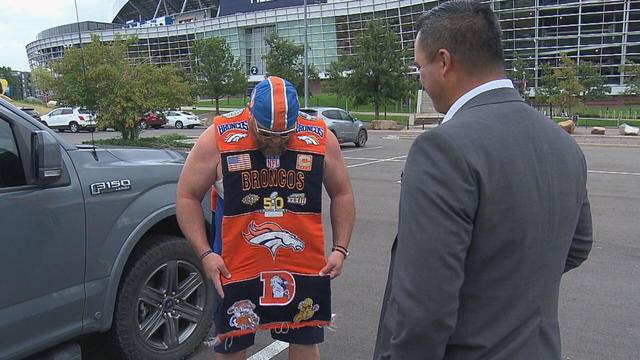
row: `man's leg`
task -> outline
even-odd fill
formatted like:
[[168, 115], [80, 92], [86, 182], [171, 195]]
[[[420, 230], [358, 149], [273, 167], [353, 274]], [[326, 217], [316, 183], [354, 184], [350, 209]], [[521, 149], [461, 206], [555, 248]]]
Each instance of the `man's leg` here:
[[246, 360], [246, 350], [242, 350], [237, 352], [228, 354], [224, 354], [216, 352], [215, 355], [215, 360]]
[[290, 344], [289, 351], [289, 360], [320, 360], [320, 356], [319, 349], [317, 345], [306, 345]]
[[272, 330], [271, 333], [272, 338], [278, 340], [289, 343], [289, 360], [319, 360], [320, 357], [318, 345], [324, 341], [324, 328], [313, 326], [295, 329], [291, 329], [284, 332]]

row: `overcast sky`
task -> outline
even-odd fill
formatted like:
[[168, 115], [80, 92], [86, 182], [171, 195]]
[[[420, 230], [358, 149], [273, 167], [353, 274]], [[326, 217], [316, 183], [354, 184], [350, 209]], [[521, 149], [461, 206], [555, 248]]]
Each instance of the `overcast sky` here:
[[[0, 66], [8, 66], [15, 70], [30, 71], [25, 47], [29, 43], [35, 41], [37, 33], [52, 27], [76, 22], [74, 0], [0, 0]], [[114, 0], [77, 0], [80, 21], [92, 20], [93, 21], [108, 22], [112, 20]]]

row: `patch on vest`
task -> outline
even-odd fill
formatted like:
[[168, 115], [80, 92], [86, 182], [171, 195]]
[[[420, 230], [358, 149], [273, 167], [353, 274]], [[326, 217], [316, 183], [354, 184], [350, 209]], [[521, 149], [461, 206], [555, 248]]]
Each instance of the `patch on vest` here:
[[291, 273], [284, 271], [269, 271], [260, 273], [260, 277], [263, 287], [263, 293], [259, 300], [260, 305], [269, 306], [283, 306], [289, 304], [295, 296], [296, 285], [295, 280]]
[[298, 135], [297, 138], [302, 141], [304, 141], [307, 145], [311, 145], [318, 146], [320, 145], [319, 139], [316, 137], [312, 135]]
[[319, 304], [314, 304], [312, 298], [306, 298], [298, 304], [299, 313], [294, 317], [293, 322], [295, 323], [299, 323], [302, 321], [311, 319], [315, 313], [319, 310]]
[[247, 121], [240, 121], [238, 122], [228, 123], [217, 125], [217, 129], [220, 136], [222, 136], [226, 133], [232, 130], [240, 130], [246, 132], [250, 131], [249, 130], [248, 123]]
[[227, 314], [233, 314], [229, 321], [229, 326], [244, 330], [250, 329], [254, 330], [258, 327], [260, 319], [258, 315], [253, 311], [257, 307], [249, 300], [241, 300], [236, 302], [227, 310]]
[[261, 197], [255, 194], [247, 194], [241, 201], [242, 203], [246, 205], [253, 205], [259, 201]]
[[241, 139], [245, 138], [249, 135], [248, 134], [247, 132], [234, 132], [229, 134], [224, 137], [224, 142], [227, 143], [239, 143]]
[[324, 128], [320, 126], [306, 125], [305, 125], [298, 123], [296, 129], [297, 132], [300, 133], [309, 132], [317, 135], [321, 138], [323, 138], [325, 134], [325, 132]]
[[298, 236], [284, 229], [278, 224], [271, 222], [267, 222], [257, 225], [253, 220], [249, 223], [247, 233], [242, 233], [244, 239], [252, 245], [265, 247], [270, 251], [274, 260], [280, 248], [289, 248], [296, 252], [304, 250], [305, 244]]
[[222, 116], [226, 118], [232, 118], [240, 115], [245, 109], [239, 109], [223, 114]]
[[240, 154], [238, 155], [228, 156], [227, 158], [228, 170], [231, 172], [236, 171], [251, 170], [251, 159], [249, 154]]
[[306, 171], [311, 171], [312, 169], [312, 163], [313, 158], [312, 155], [304, 154], [298, 154], [297, 157], [296, 168], [297, 170]]

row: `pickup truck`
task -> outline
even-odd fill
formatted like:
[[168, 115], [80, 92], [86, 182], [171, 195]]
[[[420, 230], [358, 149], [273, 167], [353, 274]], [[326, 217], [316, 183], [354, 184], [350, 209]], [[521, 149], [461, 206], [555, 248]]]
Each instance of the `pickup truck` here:
[[34, 354], [41, 357], [44, 349], [52, 358], [81, 359], [81, 351], [77, 340], [89, 334], [103, 334], [124, 359], [184, 359], [198, 347], [211, 328], [213, 285], [207, 279], [200, 262], [183, 237], [176, 220], [175, 191], [186, 154], [169, 150], [106, 148], [70, 144], [44, 125], [4, 100], [0, 101], [0, 359], [21, 359]]

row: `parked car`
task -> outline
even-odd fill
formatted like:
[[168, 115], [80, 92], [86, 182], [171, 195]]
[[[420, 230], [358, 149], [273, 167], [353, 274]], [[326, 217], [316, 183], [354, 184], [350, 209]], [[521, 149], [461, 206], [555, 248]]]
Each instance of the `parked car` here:
[[32, 108], [30, 108], [20, 107], [19, 109], [23, 111], [32, 117], [38, 120], [39, 121], [41, 121], [41, 117], [38, 111]]
[[45, 125], [53, 129], [57, 129], [60, 133], [68, 130], [73, 133], [76, 133], [81, 130], [85, 130], [92, 132], [96, 129], [96, 124], [93, 113], [89, 110], [77, 107], [62, 107], [56, 109], [41, 117], [40, 121]]
[[[95, 148], [90, 145], [73, 145], [5, 100], [0, 99], [0, 244], [1, 293], [0, 298], [0, 360], [20, 360], [39, 352], [36, 359], [82, 359], [79, 340], [90, 334], [98, 334], [101, 351], [112, 344], [121, 355], [110, 359], [185, 359], [199, 346], [211, 328], [214, 287], [207, 277], [200, 261], [183, 236], [176, 219], [175, 190], [187, 154], [163, 149]], [[203, 201], [203, 210], [210, 224], [209, 201]]]
[[167, 124], [167, 118], [162, 112], [158, 111], [152, 111], [146, 113], [139, 123], [139, 127], [142, 129], [146, 129], [150, 127], [156, 129], [160, 128]]
[[190, 129], [194, 128], [195, 126], [204, 125], [199, 117], [192, 113], [183, 111], [169, 111], [165, 113], [167, 120], [167, 125], [179, 129], [186, 127]]
[[315, 117], [317, 117], [325, 121], [327, 128], [335, 134], [340, 143], [352, 142], [358, 147], [364, 147], [369, 136], [363, 123], [343, 109], [330, 107], [310, 107], [300, 109], [303, 112]]

